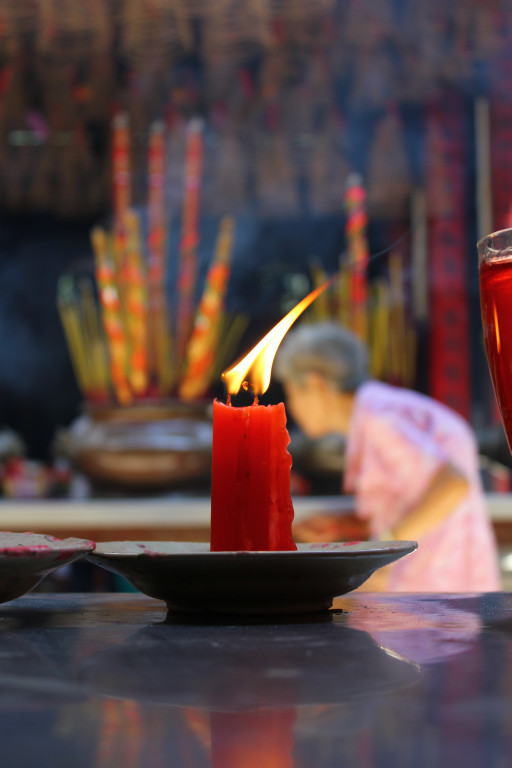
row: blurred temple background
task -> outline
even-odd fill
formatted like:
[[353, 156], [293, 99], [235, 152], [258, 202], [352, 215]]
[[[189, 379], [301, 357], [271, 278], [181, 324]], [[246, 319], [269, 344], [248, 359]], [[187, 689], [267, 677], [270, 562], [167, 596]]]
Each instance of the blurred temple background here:
[[[30, 458], [49, 461], [58, 429], [73, 423], [96, 383], [80, 380], [80, 340], [72, 329], [74, 305], [89, 295], [76, 275], [92, 275], [101, 260], [101, 242], [115, 254], [130, 209], [137, 215], [134, 258], [147, 249], [173, 327], [193, 326], [225, 216], [231, 217], [226, 293], [216, 322], [218, 346], [235, 322], [237, 330], [222, 353], [233, 359], [250, 346], [315, 285], [340, 270], [349, 277], [352, 254], [363, 248], [366, 334], [371, 346], [373, 371], [376, 377], [413, 387], [443, 401], [469, 419], [480, 436], [482, 454], [509, 463], [483, 353], [479, 311], [476, 241], [480, 235], [512, 224], [512, 5], [498, 0], [432, 0], [428, 3], [398, 0], [84, 0], [2, 0], [0, 10], [0, 423], [20, 434]], [[334, 316], [345, 321], [351, 291], [342, 280], [304, 319]], [[219, 352], [197, 399], [221, 393]], [[360, 218], [355, 218], [349, 191], [359, 190]], [[98, 352], [98, 381], [107, 376]], [[101, 234], [93, 251], [91, 229]], [[187, 358], [176, 336], [176, 355]], [[273, 384], [267, 401], [280, 396]]]

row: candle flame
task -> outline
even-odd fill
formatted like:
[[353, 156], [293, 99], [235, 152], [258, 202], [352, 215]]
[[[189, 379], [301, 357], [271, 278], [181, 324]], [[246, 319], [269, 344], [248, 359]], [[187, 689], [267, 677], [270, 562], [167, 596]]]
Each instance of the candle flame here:
[[267, 333], [265, 337], [243, 358], [222, 373], [222, 377], [226, 385], [228, 395], [237, 395], [244, 382], [248, 382], [256, 396], [262, 394], [268, 389], [270, 381], [272, 365], [278, 348], [288, 330], [297, 319], [310, 304], [334, 282], [336, 275], [315, 289], [303, 299]]

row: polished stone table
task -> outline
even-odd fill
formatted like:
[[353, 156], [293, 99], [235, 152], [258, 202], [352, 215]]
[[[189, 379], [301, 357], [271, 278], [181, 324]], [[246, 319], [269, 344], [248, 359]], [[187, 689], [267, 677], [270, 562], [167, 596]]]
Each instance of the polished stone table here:
[[166, 615], [164, 604], [139, 595], [32, 595], [0, 606], [0, 735], [2, 768], [60, 766], [110, 768], [203, 768], [324, 768], [410, 768], [474, 767], [499, 768], [510, 764], [512, 749], [512, 594], [452, 596], [374, 595], [360, 593], [337, 600], [333, 612], [306, 618], [231, 620], [206, 620]]

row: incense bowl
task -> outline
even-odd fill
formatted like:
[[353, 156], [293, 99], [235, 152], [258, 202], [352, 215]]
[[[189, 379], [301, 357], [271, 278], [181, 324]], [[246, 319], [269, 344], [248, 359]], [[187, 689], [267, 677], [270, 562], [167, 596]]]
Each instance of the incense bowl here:
[[162, 402], [147, 402], [126, 407], [104, 406], [87, 407], [84, 413], [71, 426], [64, 439], [64, 450], [75, 465], [95, 484], [130, 490], [161, 490], [208, 482], [211, 470], [212, 427], [209, 412], [210, 403], [185, 403], [177, 400]]

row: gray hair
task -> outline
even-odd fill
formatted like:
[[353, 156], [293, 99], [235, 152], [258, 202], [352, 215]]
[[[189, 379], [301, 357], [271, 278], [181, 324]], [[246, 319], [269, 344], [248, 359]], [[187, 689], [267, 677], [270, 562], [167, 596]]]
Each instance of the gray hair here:
[[308, 373], [316, 372], [337, 389], [346, 392], [353, 392], [368, 379], [368, 352], [365, 344], [352, 333], [334, 322], [322, 322], [324, 323], [305, 324], [293, 329], [287, 334], [278, 351], [274, 365], [274, 374], [279, 381], [292, 381], [298, 384], [303, 383]]

